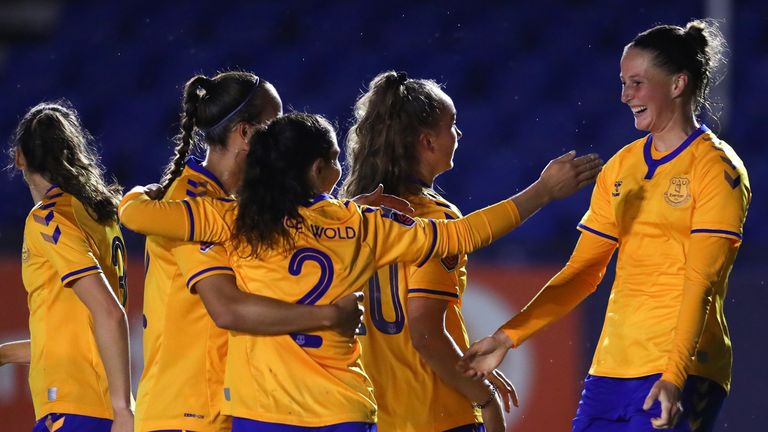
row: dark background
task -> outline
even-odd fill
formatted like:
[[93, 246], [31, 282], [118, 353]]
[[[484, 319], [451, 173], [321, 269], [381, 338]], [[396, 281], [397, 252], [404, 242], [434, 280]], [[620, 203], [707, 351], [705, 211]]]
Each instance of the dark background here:
[[[623, 46], [639, 32], [659, 23], [683, 25], [690, 19], [714, 14], [727, 3], [686, 0], [630, 2], [609, 1], [462, 2], [209, 2], [141, 1], [3, 1], [0, 5], [0, 136], [9, 137], [24, 111], [41, 101], [68, 97], [99, 144], [105, 166], [125, 187], [157, 181], [172, 151], [171, 137], [177, 133], [182, 85], [194, 74], [236, 69], [251, 71], [275, 84], [287, 109], [322, 113], [338, 125], [340, 139], [347, 132], [353, 101], [376, 74], [387, 69], [404, 70], [413, 78], [432, 78], [444, 84], [458, 111], [458, 125], [464, 134], [455, 157], [456, 168], [437, 179], [447, 198], [467, 212], [512, 194], [534, 180], [547, 161], [572, 148], [581, 153], [597, 151], [606, 159], [624, 145], [643, 135], [634, 128], [630, 110], [620, 103], [619, 61]], [[734, 384], [719, 421], [719, 430], [758, 431], [768, 422], [765, 326], [761, 316], [768, 306], [765, 291], [768, 227], [762, 223], [767, 208], [759, 187], [766, 174], [764, 135], [765, 103], [768, 89], [768, 5], [760, 0], [733, 1], [724, 27], [730, 46], [728, 73], [717, 91], [723, 108], [719, 121], [707, 120], [708, 125], [733, 146], [747, 165], [754, 194], [740, 255], [733, 270], [726, 310], [735, 349]], [[564, 264], [578, 234], [574, 228], [588, 205], [589, 189], [572, 198], [550, 205], [508, 238], [477, 254], [478, 261], [534, 266]], [[21, 246], [21, 227], [32, 202], [20, 175], [3, 179], [0, 219], [0, 253], [15, 259]], [[612, 275], [608, 275], [598, 291], [580, 310], [586, 318], [584, 351], [590, 356], [601, 327]], [[141, 238], [127, 233], [131, 254], [141, 255]], [[591, 357], [582, 358], [585, 374]], [[19, 307], [0, 300], [1, 307]]]

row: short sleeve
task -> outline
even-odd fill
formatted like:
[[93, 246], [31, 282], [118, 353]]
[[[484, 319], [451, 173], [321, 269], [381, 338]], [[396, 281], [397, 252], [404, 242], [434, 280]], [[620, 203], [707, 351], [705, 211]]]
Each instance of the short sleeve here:
[[[459, 278], [466, 261], [466, 255], [453, 255], [446, 257], [434, 257], [430, 259], [421, 267], [412, 266], [408, 270], [408, 297], [424, 297], [433, 298], [455, 302], [461, 297]], [[460, 217], [460, 213], [455, 213], [451, 207], [444, 204], [445, 208], [435, 208], [427, 214], [419, 214], [423, 216], [451, 220]]]
[[173, 248], [172, 252], [182, 274], [185, 282], [187, 289], [191, 290], [194, 284], [210, 276], [218, 274], [222, 274], [235, 275], [234, 271], [231, 267], [227, 250], [223, 245], [210, 243], [184, 242]]
[[610, 161], [598, 176], [592, 194], [590, 202], [590, 207], [578, 225], [578, 229], [583, 232], [587, 232], [592, 234], [614, 242], [618, 242], [618, 229], [610, 200], [612, 191], [616, 187], [621, 186], [613, 184], [615, 182], [609, 174]]
[[47, 259], [58, 275], [63, 285], [67, 285], [80, 278], [88, 275], [103, 272], [93, 252], [85, 234], [77, 224], [52, 209], [39, 208], [33, 211], [27, 222], [27, 242], [40, 252], [39, 253]]
[[429, 260], [421, 267], [414, 267], [410, 268], [408, 297], [425, 297], [436, 298], [453, 302], [458, 301], [461, 294], [459, 290], [459, 269], [463, 256], [454, 255], [454, 256], [443, 258], [433, 258]]
[[729, 154], [724, 151], [720, 151], [706, 157], [700, 164], [700, 173], [697, 173], [692, 190], [694, 205], [691, 228], [691, 234], [705, 234], [741, 240], [748, 206], [751, 199], [751, 193], [747, 173], [741, 162], [735, 154]]

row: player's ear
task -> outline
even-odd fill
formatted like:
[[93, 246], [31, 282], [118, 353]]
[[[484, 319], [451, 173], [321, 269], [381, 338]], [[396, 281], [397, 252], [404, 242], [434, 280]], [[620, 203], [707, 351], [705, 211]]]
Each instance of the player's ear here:
[[22, 152], [21, 149], [17, 147], [14, 153], [15, 155], [14, 159], [15, 167], [18, 169], [22, 170], [26, 169], [27, 164]]
[[688, 75], [685, 73], [679, 73], [674, 76], [672, 82], [672, 97], [676, 98], [683, 94], [688, 85]]
[[323, 172], [325, 168], [325, 161], [321, 158], [319, 158], [314, 161], [310, 167], [308, 175], [309, 177], [309, 183], [315, 193], [321, 190], [321, 180]]
[[433, 152], [435, 148], [434, 142], [435, 140], [435, 136], [433, 132], [429, 129], [425, 129], [420, 132], [418, 140], [419, 147], [423, 150], [430, 152]]

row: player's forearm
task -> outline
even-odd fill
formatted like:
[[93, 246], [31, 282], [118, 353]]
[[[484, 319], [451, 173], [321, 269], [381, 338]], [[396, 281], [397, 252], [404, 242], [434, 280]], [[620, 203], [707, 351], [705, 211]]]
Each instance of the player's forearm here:
[[690, 241], [682, 296], [672, 349], [662, 379], [673, 383], [682, 389], [685, 382], [703, 330], [712, 300], [713, 289], [724, 269], [725, 263], [736, 251], [736, 246], [731, 239], [704, 235], [693, 235]]
[[118, 409], [129, 409], [131, 404], [130, 397], [130, 369], [129, 346], [129, 335], [127, 319], [124, 310], [116, 305], [117, 311], [103, 311], [92, 313], [94, 324], [94, 335], [99, 350], [108, 380], [109, 390], [113, 408]]
[[472, 213], [462, 218], [454, 220], [435, 220], [437, 235], [433, 256], [440, 257], [454, 255], [464, 255], [487, 245], [508, 233], [520, 224], [520, 216], [512, 199], [508, 199]]
[[30, 340], [23, 340], [19, 341], [10, 342], [0, 345], [0, 366], [7, 364], [29, 364], [31, 360], [31, 355]]
[[133, 189], [123, 197], [119, 205], [118, 214], [122, 224], [133, 231], [145, 235], [155, 235], [180, 240], [187, 240], [190, 234], [189, 221], [189, 211], [181, 201], [158, 201], [150, 199], [143, 191], [141, 186]]
[[470, 402], [479, 402], [487, 399], [490, 391], [490, 384], [486, 381], [478, 381], [464, 376], [455, 367], [461, 358], [462, 352], [450, 335], [444, 329], [441, 321], [432, 325], [414, 325], [413, 321], [409, 322], [413, 345], [421, 357], [440, 378], [440, 379], [460, 393]]
[[614, 243], [590, 234], [582, 234], [569, 261], [563, 269], [547, 283], [537, 295], [514, 317], [500, 328], [509, 338], [514, 346], [518, 346], [535, 333], [566, 315], [590, 294], [594, 291], [604, 275], [605, 269], [616, 247]]
[[316, 306], [292, 304], [268, 297], [243, 292], [237, 288], [234, 277], [226, 275], [215, 275], [198, 282], [195, 286], [209, 314], [217, 326], [223, 329], [259, 335], [280, 335], [295, 332], [304, 332], [328, 328], [335, 323], [336, 315], [336, 308], [331, 305]]

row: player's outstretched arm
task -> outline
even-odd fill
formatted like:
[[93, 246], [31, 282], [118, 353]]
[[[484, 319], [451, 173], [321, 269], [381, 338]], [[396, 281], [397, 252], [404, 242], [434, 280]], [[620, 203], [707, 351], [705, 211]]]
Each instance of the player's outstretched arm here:
[[22, 340], [10, 342], [0, 345], [0, 367], [7, 364], [29, 364], [31, 359], [31, 355], [30, 340]]
[[603, 162], [596, 153], [576, 157], [576, 151], [571, 151], [549, 162], [542, 172], [539, 179], [523, 191], [512, 198], [518, 210], [521, 223], [552, 201], [570, 196], [583, 187], [594, 181], [601, 169]]
[[472, 344], [468, 350], [457, 364], [457, 369], [466, 376], [476, 380], [480, 380], [484, 379], [492, 373], [502, 362], [507, 352], [513, 345], [512, 341], [503, 330], [499, 329], [492, 335], [484, 338]]
[[329, 305], [302, 305], [289, 303], [268, 297], [247, 293], [238, 289], [234, 276], [223, 274], [210, 276], [195, 283], [193, 287], [199, 294], [208, 312], [218, 327], [223, 329], [261, 335], [281, 335], [296, 332], [307, 332], [330, 328], [345, 337], [352, 337], [360, 324], [363, 312], [362, 300], [364, 295], [360, 292], [350, 294]]

